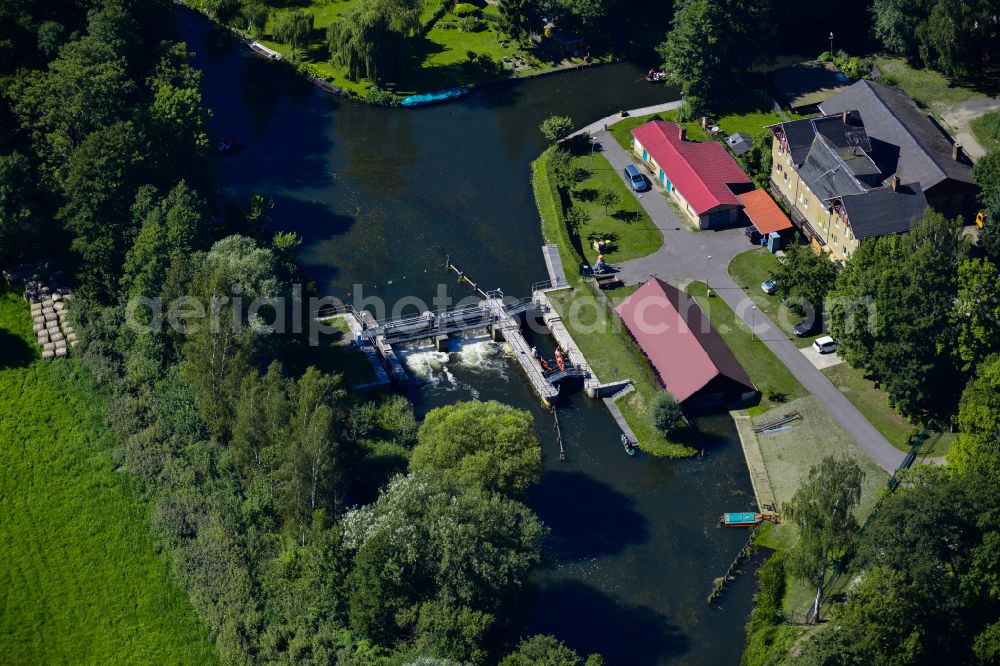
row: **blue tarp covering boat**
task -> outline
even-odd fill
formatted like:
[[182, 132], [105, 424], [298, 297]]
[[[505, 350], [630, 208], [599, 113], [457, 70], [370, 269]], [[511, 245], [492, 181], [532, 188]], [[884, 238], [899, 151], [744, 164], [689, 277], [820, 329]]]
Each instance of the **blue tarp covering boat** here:
[[423, 94], [409, 96], [400, 101], [400, 105], [406, 107], [415, 107], [444, 102], [461, 98], [469, 92], [468, 88], [460, 87], [449, 89]]
[[725, 513], [723, 519], [725, 526], [754, 526], [763, 519], [763, 515], [752, 512], [738, 512], [736, 513]]

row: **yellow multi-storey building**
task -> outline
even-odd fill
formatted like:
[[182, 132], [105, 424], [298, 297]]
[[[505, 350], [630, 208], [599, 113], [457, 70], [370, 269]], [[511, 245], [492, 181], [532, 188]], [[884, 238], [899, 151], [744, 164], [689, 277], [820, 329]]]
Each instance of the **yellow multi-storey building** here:
[[902, 185], [894, 175], [883, 181], [881, 170], [871, 157], [872, 147], [859, 113], [851, 111], [832, 116], [805, 119], [769, 126], [773, 134], [771, 184], [773, 192], [792, 210], [792, 219], [817, 252], [824, 252], [834, 261], [846, 261], [866, 238], [907, 231], [913, 220], [922, 216], [926, 203], [919, 183]]

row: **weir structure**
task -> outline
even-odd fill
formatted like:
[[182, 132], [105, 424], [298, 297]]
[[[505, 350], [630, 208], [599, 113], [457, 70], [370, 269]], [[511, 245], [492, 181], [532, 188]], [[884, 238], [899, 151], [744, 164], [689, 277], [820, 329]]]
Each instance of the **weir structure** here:
[[515, 300], [506, 299], [501, 290], [485, 291], [452, 263], [449, 256], [445, 267], [453, 271], [474, 290], [481, 300], [473, 305], [376, 321], [368, 311], [359, 311], [351, 306], [342, 306], [328, 310], [319, 319], [326, 320], [343, 316], [351, 328], [356, 342], [375, 367], [379, 380], [376, 384], [392, 383], [402, 386], [407, 380], [406, 372], [394, 346], [425, 340], [432, 341], [438, 352], [447, 350], [449, 337], [475, 330], [486, 330], [493, 340], [504, 342], [511, 355], [517, 360], [533, 389], [547, 407], [555, 406], [563, 384], [581, 381], [591, 394], [590, 384], [597, 382], [585, 361], [576, 354], [568, 353], [564, 369], [548, 372], [542, 368], [522, 330], [526, 317], [544, 317], [549, 306], [542, 292], [554, 286], [548, 281], [532, 285], [532, 296]]

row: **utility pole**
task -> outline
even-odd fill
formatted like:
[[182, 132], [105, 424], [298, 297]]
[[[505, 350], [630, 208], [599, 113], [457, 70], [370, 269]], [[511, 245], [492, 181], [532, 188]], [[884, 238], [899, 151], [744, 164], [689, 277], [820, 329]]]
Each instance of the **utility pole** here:
[[829, 53], [830, 51], [831, 59], [834, 55], [833, 48], [834, 33], [831, 31], [829, 34], [830, 48]]
[[753, 305], [751, 315], [751, 329], [752, 341], [756, 340], [755, 339], [755, 314], [757, 310], [757, 307]]

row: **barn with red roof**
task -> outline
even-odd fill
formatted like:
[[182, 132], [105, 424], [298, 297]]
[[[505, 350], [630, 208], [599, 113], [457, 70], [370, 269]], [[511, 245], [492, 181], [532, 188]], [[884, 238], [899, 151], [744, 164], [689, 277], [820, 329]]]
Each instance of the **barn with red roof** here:
[[654, 277], [649, 280], [620, 304], [615, 310], [659, 376], [665, 388], [687, 409], [695, 409], [748, 400], [757, 394], [755, 386], [693, 297], [681, 290]]
[[670, 121], [652, 121], [632, 130], [633, 150], [667, 191], [678, 203], [689, 219], [701, 229], [725, 227], [736, 223], [743, 205], [736, 195], [754, 189], [750, 179], [721, 144], [714, 141], [700, 142], [687, 140], [685, 129]]

